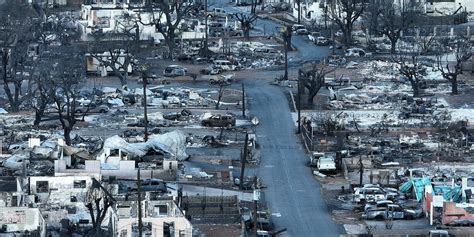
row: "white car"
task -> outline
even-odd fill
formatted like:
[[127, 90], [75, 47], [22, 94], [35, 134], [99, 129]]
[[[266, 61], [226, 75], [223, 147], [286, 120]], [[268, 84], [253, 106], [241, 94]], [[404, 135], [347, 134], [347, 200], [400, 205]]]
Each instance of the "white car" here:
[[320, 35], [320, 33], [318, 32], [311, 32], [308, 34], [308, 38], [311, 42], [316, 43], [317, 36], [318, 38]]
[[355, 188], [354, 197], [354, 201], [357, 203], [375, 203], [387, 199], [385, 191], [379, 186], [377, 185], [367, 184], [360, 188]]
[[323, 156], [319, 158], [317, 162], [317, 167], [319, 171], [325, 171], [327, 172], [336, 170], [336, 165], [333, 157], [329, 156]]

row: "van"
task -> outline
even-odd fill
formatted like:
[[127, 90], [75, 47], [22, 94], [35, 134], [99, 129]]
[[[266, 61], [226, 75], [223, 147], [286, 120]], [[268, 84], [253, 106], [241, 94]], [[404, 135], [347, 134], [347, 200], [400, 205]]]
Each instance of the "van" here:
[[237, 70], [237, 66], [232, 64], [230, 61], [226, 60], [215, 60], [214, 63], [215, 67], [217, 67], [224, 71], [232, 71]]

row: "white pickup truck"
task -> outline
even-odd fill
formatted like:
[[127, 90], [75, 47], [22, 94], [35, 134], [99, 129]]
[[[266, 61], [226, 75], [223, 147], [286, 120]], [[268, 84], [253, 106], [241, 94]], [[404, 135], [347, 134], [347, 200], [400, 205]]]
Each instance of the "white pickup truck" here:
[[325, 155], [325, 156], [320, 157], [317, 162], [317, 167], [319, 171], [335, 171], [336, 169], [336, 165], [333, 157]]

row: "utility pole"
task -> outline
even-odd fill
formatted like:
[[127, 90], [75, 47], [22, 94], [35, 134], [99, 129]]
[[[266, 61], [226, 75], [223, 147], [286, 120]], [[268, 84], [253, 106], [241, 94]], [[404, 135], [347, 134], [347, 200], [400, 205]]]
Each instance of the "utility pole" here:
[[245, 100], [245, 90], [243, 82], [242, 85], [242, 114], [245, 119], [246, 114], [245, 113], [246, 108], [245, 105], [246, 101]]
[[143, 96], [144, 116], [144, 138], [145, 142], [148, 141], [148, 125], [147, 106], [147, 84], [148, 82], [147, 81], [148, 77], [147, 72], [150, 66], [147, 64], [142, 64], [140, 68], [142, 74], [143, 92]]
[[141, 182], [140, 171], [140, 167], [138, 167], [137, 176], [137, 182], [138, 200], [138, 232], [139, 232], [138, 236], [141, 237], [142, 237], [143, 226], [142, 219], [142, 207], [141, 188]]
[[360, 185], [358, 186], [362, 187], [363, 185], [363, 177], [364, 167], [362, 161], [362, 157], [360, 154], [359, 159], [359, 165], [360, 181]]
[[241, 156], [241, 167], [240, 180], [239, 184], [240, 188], [240, 190], [243, 190], [243, 181], [244, 177], [245, 165], [247, 161], [247, 155], [248, 137], [248, 133], [246, 133], [245, 136], [244, 146], [243, 153]]
[[209, 18], [210, 14], [208, 14], [208, 1], [206, 0], [204, 2], [205, 21], [205, 33], [204, 50], [205, 50], [204, 55], [207, 59], [208, 55], [208, 22], [208, 16]]
[[284, 53], [285, 59], [285, 63], [284, 68], [285, 66], [284, 76], [283, 80], [288, 80], [288, 44], [287, 46], [288, 42], [288, 39], [286, 35], [286, 32], [285, 34], [285, 49]]
[[298, 128], [297, 133], [300, 134], [301, 132], [301, 91], [300, 78], [298, 78], [297, 85], [297, 101], [298, 119]]
[[257, 178], [255, 175], [253, 180], [254, 186], [254, 193], [253, 197], [254, 201], [253, 210], [254, 216], [253, 214], [254, 235], [255, 236], [259, 236], [257, 235], [258, 231], [258, 205], [257, 203], [259, 199], [260, 194], [260, 190], [257, 189]]
[[143, 73], [143, 80], [142, 78], [143, 84], [143, 93], [144, 111], [144, 138], [145, 142], [148, 141], [148, 125], [147, 108], [147, 96], [146, 91], [147, 81], [147, 77], [146, 73]]

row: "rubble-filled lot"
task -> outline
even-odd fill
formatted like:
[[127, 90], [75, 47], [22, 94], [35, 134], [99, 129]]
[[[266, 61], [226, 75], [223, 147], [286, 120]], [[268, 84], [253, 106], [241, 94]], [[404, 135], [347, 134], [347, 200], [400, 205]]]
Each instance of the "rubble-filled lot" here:
[[[404, 230], [417, 229], [426, 234], [432, 227], [429, 220], [432, 215], [434, 225], [446, 227], [460, 225], [461, 221], [455, 222], [446, 220], [447, 209], [439, 208], [431, 212], [427, 195], [439, 196], [440, 200], [451, 201], [456, 203], [469, 202], [462, 190], [469, 189], [469, 185], [461, 181], [473, 176], [471, 165], [473, 154], [471, 133], [474, 109], [471, 104], [472, 83], [468, 74], [462, 75], [460, 83], [463, 95], [451, 95], [451, 85], [432, 64], [426, 64], [421, 97], [413, 97], [411, 85], [400, 74], [399, 65], [391, 60], [362, 59], [352, 58], [331, 66], [338, 68], [326, 76], [325, 84], [317, 96], [315, 110], [302, 109], [301, 113], [302, 121], [302, 139], [310, 153], [308, 163], [315, 176], [322, 184], [323, 193], [336, 221], [343, 224], [347, 233], [387, 233], [391, 230]], [[297, 127], [297, 93], [296, 89], [289, 89], [291, 94], [290, 99], [295, 105], [294, 121]], [[338, 171], [333, 171], [321, 158], [330, 156]], [[442, 207], [442, 201], [434, 204]], [[291, 87], [296, 88], [296, 82]]]

